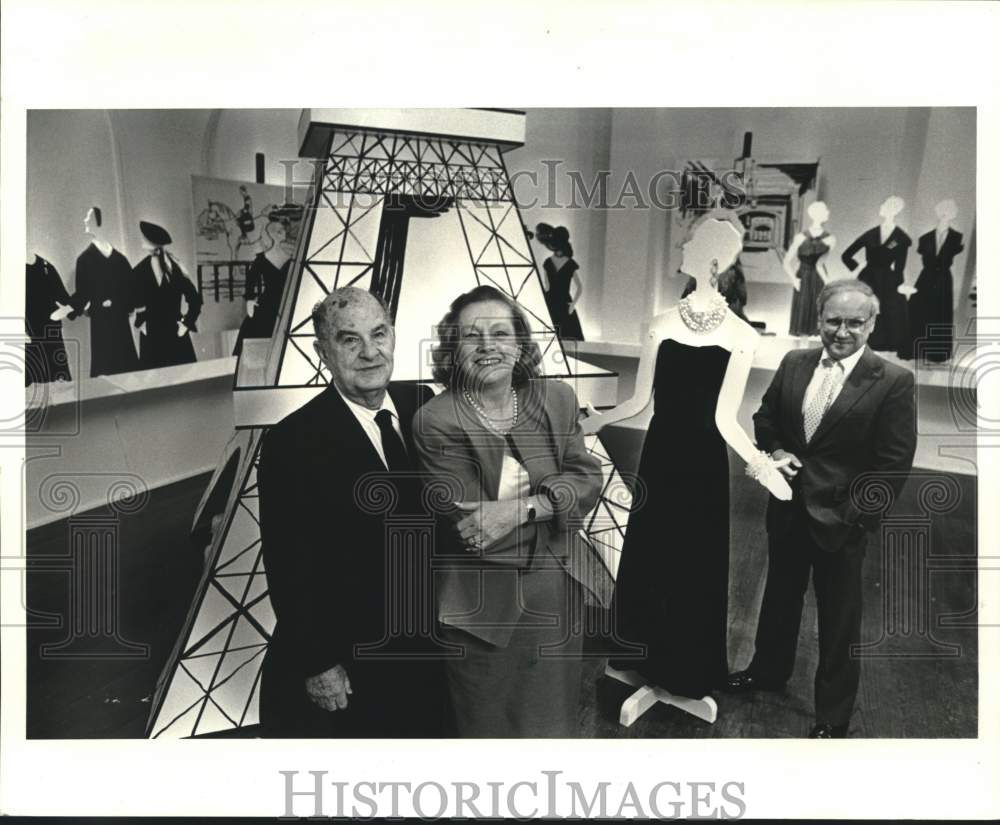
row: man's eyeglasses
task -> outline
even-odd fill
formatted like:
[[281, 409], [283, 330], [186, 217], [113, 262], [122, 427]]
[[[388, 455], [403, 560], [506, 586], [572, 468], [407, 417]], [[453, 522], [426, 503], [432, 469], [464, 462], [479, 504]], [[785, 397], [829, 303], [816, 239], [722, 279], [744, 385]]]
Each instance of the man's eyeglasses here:
[[846, 326], [847, 330], [852, 333], [856, 333], [862, 331], [865, 325], [870, 321], [872, 316], [864, 319], [854, 318], [848, 318], [846, 319], [837, 317], [831, 318], [824, 318], [821, 322], [824, 328], [832, 332], [838, 331], [842, 325]]

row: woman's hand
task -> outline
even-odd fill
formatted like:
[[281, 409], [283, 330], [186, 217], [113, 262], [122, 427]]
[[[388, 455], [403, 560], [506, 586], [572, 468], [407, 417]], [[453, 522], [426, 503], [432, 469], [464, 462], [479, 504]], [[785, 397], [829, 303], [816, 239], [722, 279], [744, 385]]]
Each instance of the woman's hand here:
[[801, 277], [795, 277], [792, 283], [794, 290], [797, 292], [801, 291]]
[[519, 499], [500, 501], [456, 502], [456, 506], [467, 514], [455, 525], [460, 537], [467, 548], [474, 551], [482, 551], [501, 539], [522, 523], [522, 517]]

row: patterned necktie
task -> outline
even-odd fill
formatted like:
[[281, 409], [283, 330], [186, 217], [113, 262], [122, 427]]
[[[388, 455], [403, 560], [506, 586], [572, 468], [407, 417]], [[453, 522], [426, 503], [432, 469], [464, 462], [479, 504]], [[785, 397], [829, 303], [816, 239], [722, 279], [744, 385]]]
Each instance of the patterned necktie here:
[[392, 414], [389, 410], [383, 409], [376, 414], [375, 419], [380, 431], [382, 446], [388, 468], [392, 472], [408, 470], [409, 466], [409, 460], [402, 441], [392, 425]]
[[825, 374], [821, 386], [804, 413], [804, 429], [807, 444], [812, 439], [823, 417], [829, 408], [844, 371], [841, 364], [828, 357], [824, 357], [820, 362]]

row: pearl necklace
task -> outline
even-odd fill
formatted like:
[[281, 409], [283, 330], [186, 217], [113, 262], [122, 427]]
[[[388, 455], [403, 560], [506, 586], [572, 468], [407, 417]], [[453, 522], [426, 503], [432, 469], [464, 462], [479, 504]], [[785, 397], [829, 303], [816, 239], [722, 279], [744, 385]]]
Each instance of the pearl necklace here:
[[704, 334], [714, 331], [723, 323], [728, 311], [728, 305], [724, 297], [718, 293], [714, 293], [710, 301], [712, 305], [707, 311], [694, 310], [690, 295], [682, 299], [678, 304], [680, 316], [685, 325], [695, 333]]
[[487, 414], [485, 410], [473, 397], [468, 390], [463, 391], [464, 397], [468, 404], [472, 407], [487, 426], [496, 433], [502, 436], [506, 436], [517, 424], [519, 411], [518, 400], [518, 395], [516, 389], [511, 388], [511, 392], [513, 401], [513, 412], [510, 426], [506, 429], [499, 427], [491, 417]]

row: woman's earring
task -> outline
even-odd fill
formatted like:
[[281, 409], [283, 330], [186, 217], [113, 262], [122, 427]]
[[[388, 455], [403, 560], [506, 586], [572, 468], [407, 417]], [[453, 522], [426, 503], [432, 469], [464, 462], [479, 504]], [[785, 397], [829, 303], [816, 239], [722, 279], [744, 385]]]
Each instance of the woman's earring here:
[[718, 260], [713, 259], [711, 263], [711, 273], [710, 282], [713, 287], [717, 287], [718, 283]]

